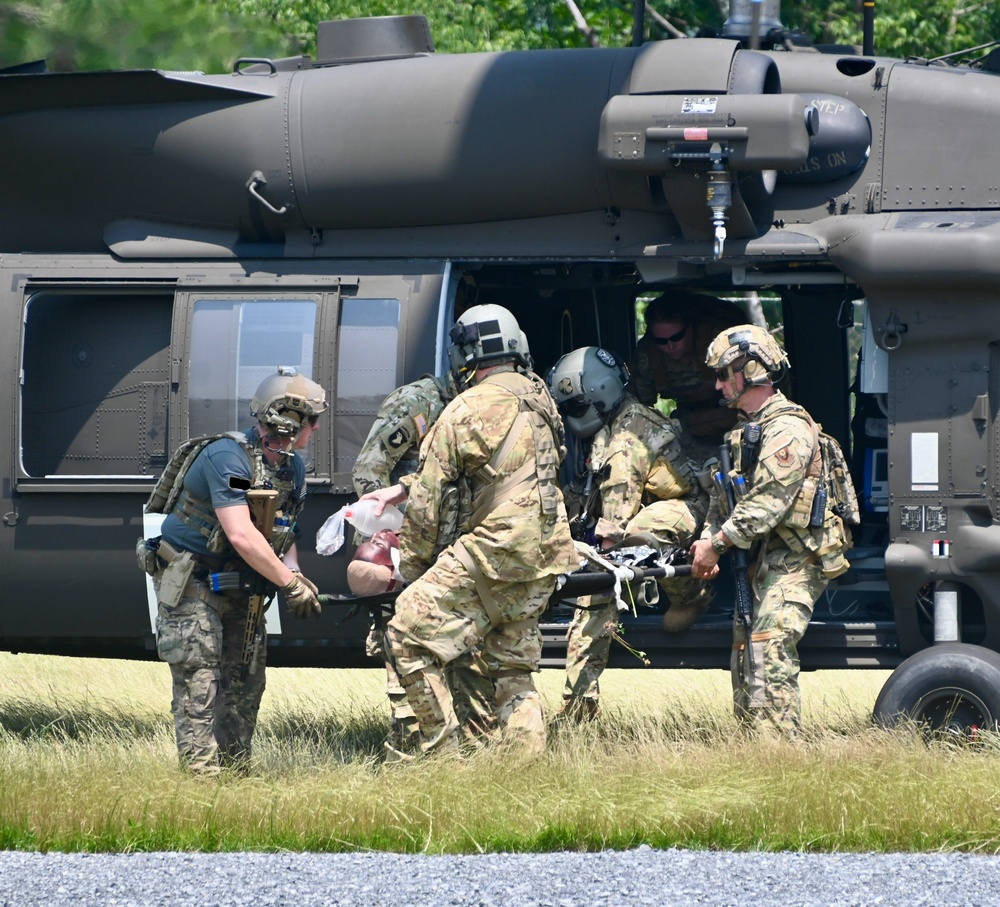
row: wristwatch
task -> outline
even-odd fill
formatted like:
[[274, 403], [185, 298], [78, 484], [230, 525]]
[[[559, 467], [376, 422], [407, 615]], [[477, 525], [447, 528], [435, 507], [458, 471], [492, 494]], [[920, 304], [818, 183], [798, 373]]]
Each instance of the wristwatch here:
[[718, 555], [724, 555], [728, 550], [730, 546], [723, 536], [721, 532], [720, 533], [713, 535], [711, 539], [711, 545], [714, 552]]

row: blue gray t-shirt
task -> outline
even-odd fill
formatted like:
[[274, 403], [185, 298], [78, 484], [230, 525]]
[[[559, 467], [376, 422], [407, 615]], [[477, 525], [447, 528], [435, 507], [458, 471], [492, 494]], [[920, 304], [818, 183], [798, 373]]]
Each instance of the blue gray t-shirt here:
[[[201, 451], [184, 478], [184, 488], [192, 496], [201, 501], [210, 501], [213, 509], [247, 503], [246, 492], [253, 478], [252, 463], [238, 442], [228, 436], [211, 443]], [[208, 554], [207, 539], [195, 529], [188, 526], [173, 513], [163, 520], [161, 536], [176, 548], [200, 554]], [[283, 480], [294, 479], [290, 505], [302, 498], [305, 487], [305, 461], [296, 453], [289, 464], [278, 470], [277, 477]], [[255, 426], [245, 433], [251, 443], [257, 443], [260, 437]]]

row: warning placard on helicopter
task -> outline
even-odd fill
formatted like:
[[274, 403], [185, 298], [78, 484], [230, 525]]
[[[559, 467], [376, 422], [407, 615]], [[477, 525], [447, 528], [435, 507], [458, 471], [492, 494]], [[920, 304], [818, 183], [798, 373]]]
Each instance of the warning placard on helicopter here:
[[718, 96], [711, 96], [707, 97], [685, 97], [680, 111], [684, 114], [707, 115], [711, 115], [716, 113], [718, 102]]

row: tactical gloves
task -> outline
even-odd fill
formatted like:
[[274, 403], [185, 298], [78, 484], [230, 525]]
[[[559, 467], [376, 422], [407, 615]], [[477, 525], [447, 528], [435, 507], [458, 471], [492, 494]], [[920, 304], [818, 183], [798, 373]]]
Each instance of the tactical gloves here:
[[311, 616], [318, 617], [321, 613], [321, 604], [318, 598], [318, 589], [313, 583], [300, 573], [293, 572], [291, 581], [280, 590], [286, 606], [297, 618], [304, 619]]

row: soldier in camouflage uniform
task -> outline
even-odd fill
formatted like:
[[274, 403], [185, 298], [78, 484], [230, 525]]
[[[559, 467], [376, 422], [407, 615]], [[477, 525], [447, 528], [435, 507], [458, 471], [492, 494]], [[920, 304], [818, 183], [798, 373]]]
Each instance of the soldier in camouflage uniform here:
[[736, 423], [735, 413], [721, 405], [714, 374], [703, 362], [709, 342], [722, 330], [745, 321], [747, 316], [736, 305], [714, 297], [676, 289], [650, 302], [645, 313], [646, 333], [638, 342], [630, 367], [632, 394], [642, 403], [652, 407], [659, 398], [676, 400], [676, 408], [672, 414], [680, 423], [682, 430], [681, 440], [686, 454], [701, 463], [716, 454], [725, 434]]
[[[172, 707], [178, 752], [182, 766], [200, 776], [216, 776], [223, 767], [245, 774], [249, 769], [252, 738], [265, 685], [266, 639], [261, 621], [251, 666], [245, 671], [241, 661], [249, 604], [249, 594], [240, 588], [215, 594], [209, 584], [209, 573], [238, 573], [244, 578], [256, 573], [279, 591], [286, 606], [300, 618], [321, 613], [315, 586], [298, 572], [295, 522], [305, 495], [305, 463], [295, 450], [305, 448], [327, 403], [323, 388], [301, 375], [279, 374], [264, 380], [252, 399], [251, 412], [259, 422], [246, 433], [221, 435], [193, 450], [166, 488], [158, 485], [146, 509], [165, 513], [153, 576], [159, 604], [156, 631], [158, 656], [170, 665], [173, 689]], [[277, 490], [277, 513], [269, 541], [253, 520], [247, 494], [252, 488]]]
[[396, 486], [367, 496], [385, 503], [407, 502], [400, 538], [401, 574], [412, 582], [400, 595], [386, 634], [407, 695], [419, 721], [424, 753], [456, 751], [459, 743], [458, 721], [444, 669], [478, 649], [495, 683], [499, 717], [506, 737], [535, 752], [545, 746], [543, 706], [531, 676], [538, 668], [542, 643], [537, 621], [554, 590], [557, 576], [579, 567], [556, 474], [564, 452], [561, 420], [542, 380], [528, 370], [523, 337], [511, 312], [497, 305], [478, 305], [466, 310], [452, 330], [452, 369], [468, 386], [443, 412], [421, 447], [419, 471]]
[[[613, 354], [603, 348], [583, 347], [563, 356], [550, 373], [547, 382], [569, 428], [577, 437], [590, 440], [586, 469], [599, 485], [599, 510], [593, 535], [602, 548], [611, 548], [628, 536], [641, 532], [653, 535], [663, 546], [689, 547], [696, 537], [707, 510], [708, 495], [699, 482], [695, 466], [680, 449], [678, 423], [641, 403], [625, 390], [627, 375]], [[618, 623], [617, 602], [608, 596], [581, 597], [569, 631], [563, 713], [574, 718], [596, 717], [599, 701], [599, 677], [607, 665], [612, 634]], [[672, 633], [687, 628], [707, 606], [711, 591], [703, 581], [686, 577], [659, 581], [671, 600], [663, 626]]]
[[456, 396], [457, 390], [450, 374], [442, 378], [427, 375], [397, 389], [387, 396], [380, 406], [366, 440], [356, 460], [352, 471], [354, 486], [358, 495], [393, 485], [404, 475], [412, 474], [416, 469], [420, 444], [447, 404]]
[[[457, 390], [450, 374], [443, 378], [427, 375], [392, 392], [380, 406], [366, 440], [354, 464], [353, 473], [354, 488], [359, 496], [394, 485], [401, 477], [416, 472], [420, 444], [447, 404], [455, 397]], [[415, 751], [419, 745], [419, 726], [399, 679], [396, 668], [385, 644], [383, 627], [373, 624], [366, 641], [366, 653], [371, 657], [382, 658], [387, 674], [387, 691], [391, 712], [390, 730], [385, 745], [387, 753]], [[356, 535], [356, 542], [363, 543], [363, 537]], [[382, 591], [386, 591], [391, 575]]]
[[[754, 671], [750, 676], [745, 629], [734, 619], [734, 646], [731, 664], [735, 714], [744, 726], [794, 737], [801, 723], [798, 644], [809, 624], [815, 603], [831, 579], [848, 569], [844, 553], [850, 545], [849, 532], [835, 511], [824, 506], [817, 526], [813, 508], [822, 468], [818, 428], [807, 412], [772, 386], [788, 366], [786, 354], [768, 332], [754, 325], [741, 325], [722, 332], [710, 345], [705, 361], [717, 374], [717, 385], [730, 407], [738, 410], [742, 421], [729, 435], [735, 473], [744, 477], [749, 487], [730, 514], [722, 496], [715, 492], [702, 536], [691, 548], [694, 575], [708, 578], [717, 574], [719, 557], [733, 546], [751, 550], [750, 576], [753, 590], [752, 644]], [[745, 446], [743, 427], [749, 422], [761, 426], [759, 444]]]

